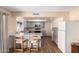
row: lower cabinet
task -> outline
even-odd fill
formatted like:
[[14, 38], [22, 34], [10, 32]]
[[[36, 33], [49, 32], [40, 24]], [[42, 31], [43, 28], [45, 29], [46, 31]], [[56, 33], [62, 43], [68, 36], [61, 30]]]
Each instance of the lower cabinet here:
[[74, 44], [75, 45], [71, 45], [71, 52], [74, 53], [79, 53], [79, 46], [78, 46]]

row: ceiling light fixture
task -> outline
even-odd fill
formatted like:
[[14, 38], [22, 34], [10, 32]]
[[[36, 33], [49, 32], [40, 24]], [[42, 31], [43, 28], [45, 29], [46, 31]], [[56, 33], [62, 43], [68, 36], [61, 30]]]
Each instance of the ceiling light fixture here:
[[39, 15], [39, 13], [33, 13], [33, 15]]

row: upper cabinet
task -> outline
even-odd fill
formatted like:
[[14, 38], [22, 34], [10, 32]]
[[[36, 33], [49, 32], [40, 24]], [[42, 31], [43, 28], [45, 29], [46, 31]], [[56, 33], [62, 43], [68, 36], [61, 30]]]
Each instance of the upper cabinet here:
[[44, 22], [40, 22], [28, 21], [23, 22], [26, 24], [24, 26], [27, 28], [36, 28], [34, 27], [44, 28]]
[[39, 19], [32, 20], [34, 19], [28, 20], [29, 19], [25, 19], [22, 17], [18, 17], [16, 20], [16, 32], [19, 32], [17, 33], [22, 32], [27, 32], [25, 31], [29, 32], [33, 32], [38, 31], [40, 32], [44, 29], [45, 25], [45, 21], [44, 21], [40, 19], [38, 20], [40, 21], [36, 21]]
[[24, 19], [22, 18], [17, 18], [16, 21], [16, 32], [20, 32], [24, 30]]
[[52, 27], [57, 27], [59, 31], [60, 30], [65, 30], [65, 20], [64, 22], [63, 17], [62, 17], [55, 19], [53, 22]]
[[58, 23], [58, 30], [63, 31], [65, 31], [65, 26], [66, 28], [65, 24], [66, 26], [65, 21], [62, 21]]

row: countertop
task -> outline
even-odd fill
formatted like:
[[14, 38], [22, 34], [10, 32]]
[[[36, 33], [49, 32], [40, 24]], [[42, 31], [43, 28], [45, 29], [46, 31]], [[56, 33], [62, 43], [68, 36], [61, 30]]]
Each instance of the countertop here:
[[79, 42], [73, 42], [72, 45], [79, 46]]

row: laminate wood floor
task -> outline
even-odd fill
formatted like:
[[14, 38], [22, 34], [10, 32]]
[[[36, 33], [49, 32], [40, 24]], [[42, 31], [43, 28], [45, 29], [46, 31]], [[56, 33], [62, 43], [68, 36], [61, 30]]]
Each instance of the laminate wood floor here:
[[44, 37], [44, 47], [40, 49], [40, 52], [45, 53], [61, 53], [60, 49], [58, 48], [56, 44], [52, 41], [52, 38], [48, 37]]
[[45, 37], [43, 38], [44, 40], [44, 46], [43, 47], [38, 50], [40, 51], [35, 51], [29, 52], [28, 48], [27, 50], [26, 48], [24, 52], [15, 52], [18, 53], [62, 53], [55, 43], [51, 40], [53, 39], [49, 37]]

